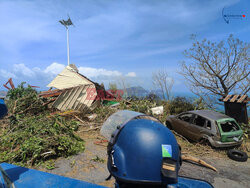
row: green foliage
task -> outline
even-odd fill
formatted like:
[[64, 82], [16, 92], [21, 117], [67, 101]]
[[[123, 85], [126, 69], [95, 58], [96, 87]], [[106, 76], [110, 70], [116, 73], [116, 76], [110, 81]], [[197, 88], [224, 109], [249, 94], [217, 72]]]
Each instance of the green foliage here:
[[202, 98], [196, 98], [195, 100], [194, 98], [193, 104], [195, 108], [193, 109], [196, 110], [201, 110], [208, 109], [208, 107], [205, 102], [204, 102]]
[[115, 94], [117, 90], [117, 86], [116, 83], [109, 83], [109, 91], [110, 89], [112, 93]]
[[49, 160], [45, 162], [44, 162], [43, 166], [47, 169], [50, 170], [55, 169], [55, 161], [53, 160]]
[[149, 114], [150, 116], [151, 112], [151, 108], [156, 107], [157, 105], [155, 101], [151, 101], [147, 99], [140, 99], [134, 98], [128, 102], [130, 103], [128, 105], [126, 101], [121, 101], [120, 109], [125, 110], [125, 109], [139, 112], [147, 114]]
[[149, 95], [144, 98], [147, 99], [152, 102], [156, 102], [157, 105], [159, 105], [163, 102], [162, 101], [159, 96], [153, 93], [150, 93]]
[[16, 121], [11, 123], [11, 126], [5, 130], [0, 139], [0, 162], [18, 163], [25, 164], [35, 164], [44, 161], [53, 157], [59, 157], [61, 156], [66, 157], [77, 153], [84, 150], [84, 142], [79, 137], [75, 135], [73, 131], [76, 127], [75, 121], [68, 121], [64, 118], [59, 116], [55, 117], [48, 118], [46, 114], [40, 114], [36, 116], [28, 116], [22, 118], [16, 117]]
[[170, 102], [168, 106], [169, 112], [171, 114], [178, 114], [182, 112], [187, 111], [194, 110], [195, 108], [192, 102], [186, 98], [184, 97], [177, 97], [175, 98], [171, 101]]
[[97, 117], [95, 121], [99, 123], [101, 123], [106, 120], [109, 116], [113, 114], [116, 110], [111, 108], [108, 106], [99, 106], [101, 107], [96, 107], [98, 108], [94, 109], [93, 113], [96, 113], [97, 115]]
[[243, 133], [244, 138], [249, 139], [250, 139], [250, 125], [248, 124], [241, 123], [240, 125], [241, 129], [242, 127]]
[[49, 161], [54, 158], [61, 157], [65, 157], [76, 154], [79, 152], [84, 150], [84, 141], [73, 133], [78, 129], [78, 123], [73, 120], [68, 120], [60, 116], [54, 116], [50, 117], [48, 112], [44, 104], [45, 103], [44, 99], [39, 98], [37, 91], [30, 87], [24, 87], [24, 81], [16, 88], [9, 91], [7, 95], [8, 99], [7, 104], [9, 112], [9, 124], [0, 134], [0, 162], [7, 162], [17, 164], [23, 166], [45, 163], [44, 164], [47, 169], [53, 169], [54, 165]]
[[198, 110], [207, 109], [207, 107], [203, 101], [203, 100], [198, 98], [193, 101], [190, 99], [183, 97], [177, 97], [173, 99], [173, 100], [168, 103], [166, 108], [170, 114], [178, 114], [187, 111], [194, 110]]
[[16, 88], [12, 89], [8, 91], [7, 96], [8, 100], [7, 101], [8, 111], [13, 114], [32, 114], [34, 115], [40, 113], [46, 109], [47, 108], [43, 105], [44, 103], [43, 99], [38, 97], [38, 94], [36, 90], [29, 86], [28, 87], [24, 87], [25, 82], [23, 82]]
[[12, 89], [8, 91], [7, 96], [10, 100], [16, 100], [25, 96], [27, 96], [31, 94], [37, 94], [36, 90], [29, 86], [25, 88], [24, 86], [25, 82], [23, 82], [16, 88]]
[[93, 158], [90, 160], [97, 162], [104, 163], [105, 161], [105, 160], [101, 158], [97, 155], [96, 154], [95, 158]]

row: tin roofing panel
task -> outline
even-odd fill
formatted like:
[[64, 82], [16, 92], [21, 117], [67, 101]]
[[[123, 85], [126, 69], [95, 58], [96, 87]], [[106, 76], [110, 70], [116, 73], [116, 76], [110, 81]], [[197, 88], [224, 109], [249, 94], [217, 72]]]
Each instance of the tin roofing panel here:
[[87, 85], [83, 85], [68, 89], [63, 90], [61, 94], [56, 100], [53, 104], [53, 107], [58, 109], [59, 110], [63, 111], [71, 109], [83, 112], [87, 111], [91, 106], [94, 101], [95, 98], [89, 96], [91, 91], [93, 95], [97, 95], [95, 85], [93, 84], [89, 84]]

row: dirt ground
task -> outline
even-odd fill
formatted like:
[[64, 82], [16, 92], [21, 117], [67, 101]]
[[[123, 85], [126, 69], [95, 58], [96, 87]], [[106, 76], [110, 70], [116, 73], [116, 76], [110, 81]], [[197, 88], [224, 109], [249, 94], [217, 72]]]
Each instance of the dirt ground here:
[[[181, 138], [177, 137], [178, 143], [183, 147], [182, 152], [185, 154], [190, 154], [203, 160], [217, 168], [218, 172], [212, 170], [192, 163], [184, 162], [183, 163], [179, 172], [179, 175], [206, 180], [216, 187], [222, 188], [225, 187], [249, 187], [250, 181], [250, 164], [249, 160], [246, 162], [237, 162], [230, 159], [225, 155], [225, 151], [216, 151], [207, 146], [196, 145], [187, 142]], [[108, 181], [104, 181], [109, 175], [106, 165], [107, 160], [106, 149], [107, 143], [100, 143], [97, 146], [96, 142], [104, 139], [99, 134], [99, 130], [84, 132], [87, 128], [81, 128], [77, 134], [85, 140], [85, 151], [77, 155], [67, 158], [61, 158], [55, 161], [55, 169], [52, 170], [48, 170], [44, 168], [40, 168], [40, 170], [64, 176], [69, 177], [110, 187], [114, 187], [114, 178]]]

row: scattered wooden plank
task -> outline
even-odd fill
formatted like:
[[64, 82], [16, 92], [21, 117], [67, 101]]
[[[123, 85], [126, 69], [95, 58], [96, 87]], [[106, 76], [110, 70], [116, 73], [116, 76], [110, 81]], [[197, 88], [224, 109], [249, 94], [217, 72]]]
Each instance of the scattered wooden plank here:
[[56, 89], [58, 90], [51, 90], [53, 91], [50, 90], [46, 91], [42, 91], [39, 95], [39, 97], [47, 98], [50, 97], [55, 97], [59, 96], [62, 92], [63, 91]]
[[102, 127], [100, 126], [98, 127], [96, 127], [85, 130], [77, 131], [80, 132], [86, 132], [99, 129]]
[[76, 115], [73, 116], [79, 121], [84, 124], [87, 124], [85, 122]]
[[182, 160], [185, 161], [191, 161], [199, 164], [206, 167], [211, 169], [217, 172], [218, 172], [216, 168], [202, 160], [188, 155], [182, 155]]

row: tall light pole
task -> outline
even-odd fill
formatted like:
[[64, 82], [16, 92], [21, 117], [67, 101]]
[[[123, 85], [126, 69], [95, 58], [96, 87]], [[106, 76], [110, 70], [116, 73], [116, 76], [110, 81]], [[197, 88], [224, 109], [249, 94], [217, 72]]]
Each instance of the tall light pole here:
[[70, 63], [70, 56], [69, 58], [70, 54], [69, 43], [69, 32], [68, 27], [66, 27], [67, 35], [67, 53], [68, 67]]
[[67, 54], [68, 66], [70, 63], [70, 57], [68, 56], [70, 56], [69, 41], [69, 31], [68, 27], [71, 25], [73, 25], [72, 20], [71, 22], [70, 16], [67, 21], [63, 20], [58, 21], [63, 25], [65, 26], [67, 34]]

